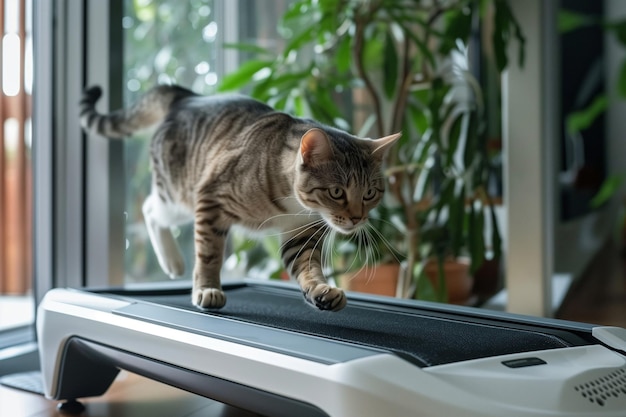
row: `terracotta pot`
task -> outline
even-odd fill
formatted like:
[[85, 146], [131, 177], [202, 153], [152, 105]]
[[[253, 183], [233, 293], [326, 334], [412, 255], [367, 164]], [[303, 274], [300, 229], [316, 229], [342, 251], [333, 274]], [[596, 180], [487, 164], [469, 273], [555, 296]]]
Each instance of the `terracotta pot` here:
[[[447, 296], [448, 302], [454, 304], [467, 304], [472, 295], [473, 279], [469, 272], [470, 263], [468, 259], [462, 258], [447, 258], [444, 262], [444, 273], [446, 282]], [[424, 272], [436, 290], [439, 290], [438, 261], [434, 259], [428, 261], [424, 267]]]
[[390, 264], [384, 264], [369, 266], [353, 273], [348, 273], [341, 276], [340, 281], [341, 287], [347, 290], [389, 296], [395, 296], [398, 277], [400, 270], [400, 264], [388, 263]]

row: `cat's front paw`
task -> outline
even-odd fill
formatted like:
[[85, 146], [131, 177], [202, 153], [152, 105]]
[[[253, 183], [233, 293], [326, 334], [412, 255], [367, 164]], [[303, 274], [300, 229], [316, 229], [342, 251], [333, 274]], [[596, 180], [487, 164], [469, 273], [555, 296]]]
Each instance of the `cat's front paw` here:
[[304, 291], [305, 299], [310, 303], [319, 309], [322, 310], [338, 311], [342, 309], [346, 306], [347, 300], [344, 291], [339, 288], [332, 287], [327, 284], [319, 284], [308, 291]]
[[226, 297], [223, 291], [219, 289], [213, 288], [198, 288], [193, 290], [192, 295], [192, 303], [196, 306], [203, 309], [217, 309], [221, 308], [225, 305], [226, 301]]

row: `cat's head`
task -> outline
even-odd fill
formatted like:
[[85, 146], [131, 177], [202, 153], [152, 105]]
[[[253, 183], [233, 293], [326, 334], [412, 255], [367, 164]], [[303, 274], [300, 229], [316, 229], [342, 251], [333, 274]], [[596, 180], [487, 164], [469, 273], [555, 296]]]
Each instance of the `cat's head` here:
[[296, 171], [295, 193], [299, 201], [304, 207], [319, 213], [329, 226], [343, 234], [350, 234], [367, 224], [369, 211], [379, 204], [385, 191], [385, 187], [382, 166], [384, 156], [402, 134], [397, 134], [374, 140], [356, 138], [338, 130], [313, 128], [306, 132], [301, 139]]

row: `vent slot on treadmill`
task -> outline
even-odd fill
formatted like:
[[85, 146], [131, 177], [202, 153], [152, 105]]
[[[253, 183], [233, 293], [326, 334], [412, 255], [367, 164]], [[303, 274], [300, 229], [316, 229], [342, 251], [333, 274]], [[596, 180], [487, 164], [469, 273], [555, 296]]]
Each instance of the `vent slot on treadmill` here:
[[626, 368], [622, 368], [583, 383], [574, 386], [574, 390], [580, 394], [584, 398], [593, 403], [603, 407], [610, 401], [617, 400], [626, 402]]

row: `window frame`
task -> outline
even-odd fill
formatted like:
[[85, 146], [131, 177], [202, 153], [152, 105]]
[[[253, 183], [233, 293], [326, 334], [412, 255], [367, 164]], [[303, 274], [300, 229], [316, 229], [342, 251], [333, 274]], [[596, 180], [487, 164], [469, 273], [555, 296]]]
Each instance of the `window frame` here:
[[[124, 261], [125, 243], [124, 193], [119, 192], [125, 185], [123, 141], [105, 139], [96, 135], [84, 134], [79, 125], [79, 104], [84, 86], [99, 85], [104, 91], [97, 108], [104, 113], [123, 106], [123, 33], [121, 25], [125, 0], [58, 0], [49, 2], [35, 2], [37, 25], [36, 72], [37, 94], [34, 111], [37, 115], [37, 129], [33, 141], [37, 148], [38, 168], [35, 174], [37, 203], [35, 217], [37, 304], [48, 289], [56, 287], [109, 287], [125, 285]], [[214, 9], [218, 20], [231, 22], [218, 35], [220, 43], [234, 43], [238, 36], [238, 0], [217, 3], [221, 6]], [[238, 52], [229, 49], [219, 49], [220, 73], [237, 68]]]
[[[110, 217], [110, 194], [119, 173], [118, 169], [110, 169], [121, 143], [110, 142], [103, 139], [86, 137], [77, 122], [79, 118], [79, 102], [85, 81], [100, 84], [107, 93], [103, 99], [103, 111], [119, 103], [112, 86], [115, 81], [115, 71], [108, 71], [113, 40], [109, 37], [111, 17], [122, 0], [103, 2], [95, 0], [59, 0], [52, 2], [36, 2], [35, 8], [37, 27], [35, 53], [36, 62], [33, 117], [36, 121], [34, 125], [35, 191], [37, 202], [35, 206], [35, 271], [36, 299], [38, 303], [47, 290], [56, 287], [79, 287], [107, 282], [115, 250], [122, 251], [124, 246], [110, 244], [112, 235], [118, 228]], [[91, 165], [108, 167], [109, 176], [96, 175], [95, 169], [84, 169]]]

